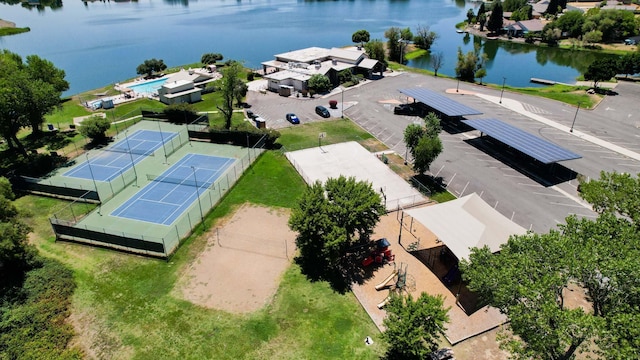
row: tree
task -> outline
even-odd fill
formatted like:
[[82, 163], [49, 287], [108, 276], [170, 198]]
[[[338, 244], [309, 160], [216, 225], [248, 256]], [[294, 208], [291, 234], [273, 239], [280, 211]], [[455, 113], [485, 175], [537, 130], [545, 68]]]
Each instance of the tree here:
[[358, 30], [352, 34], [352, 42], [356, 43], [360, 43], [360, 47], [364, 46], [364, 42], [365, 43], [369, 42], [370, 38], [370, 33], [366, 30]]
[[152, 77], [155, 72], [160, 72], [166, 70], [167, 66], [162, 59], [157, 59], [153, 58], [144, 61], [143, 63], [138, 66], [136, 70], [137, 74], [141, 75], [145, 75], [147, 77]]
[[233, 103], [234, 99], [237, 99], [238, 93], [241, 88], [239, 85], [242, 81], [240, 77], [240, 73], [242, 70], [242, 64], [236, 61], [232, 61], [222, 71], [223, 75], [221, 82], [221, 86], [220, 90], [222, 95], [222, 103], [217, 107], [223, 115], [225, 122], [225, 129], [231, 129], [231, 122], [233, 114]]
[[352, 177], [341, 177], [327, 179], [324, 185], [318, 181], [307, 188], [297, 205], [292, 211], [289, 221], [290, 228], [298, 233], [296, 244], [299, 250], [299, 254], [296, 260], [301, 266], [306, 274], [313, 279], [336, 281], [347, 273], [343, 270], [350, 266], [350, 262], [342, 261], [353, 246], [367, 244], [375, 226], [385, 211], [380, 195], [373, 190], [370, 183], [358, 181]]
[[561, 30], [558, 28], [552, 28], [551, 23], [544, 26], [541, 37], [543, 41], [549, 44], [550, 45], [556, 45], [562, 34]]
[[201, 59], [201, 63], [205, 65], [214, 64], [218, 61], [224, 60], [223, 59], [223, 55], [219, 53], [206, 53], [202, 55]]
[[248, 92], [248, 86], [245, 82], [241, 81], [238, 81], [234, 90], [234, 95], [238, 106], [242, 106], [243, 100], [246, 96]]
[[387, 44], [387, 48], [390, 60], [399, 62], [401, 54], [402, 48], [401, 40], [402, 40], [401, 36], [401, 32], [400, 28], [396, 27], [392, 27], [385, 31], [384, 36], [388, 39]]
[[482, 80], [487, 74], [487, 72], [485, 68], [481, 68], [477, 70], [474, 76], [480, 79], [480, 85], [482, 85]]
[[377, 60], [386, 65], [387, 63], [385, 55], [384, 43], [380, 39], [375, 39], [365, 44], [365, 51], [368, 57], [372, 59]]
[[629, 74], [633, 74], [640, 73], [640, 52], [637, 51], [632, 53], [628, 53], [622, 56], [619, 63], [620, 71], [622, 73], [624, 73], [626, 78]]
[[487, 21], [487, 18], [486, 13], [483, 12], [482, 14], [478, 15], [477, 19], [480, 27], [480, 31], [484, 31], [484, 27]]
[[12, 201], [15, 197], [11, 189], [9, 181], [5, 177], [0, 177], [0, 268], [0, 284], [0, 292], [9, 283], [21, 278], [25, 272], [29, 269], [33, 262], [36, 255], [36, 250], [28, 242], [27, 235], [31, 229], [28, 226], [19, 220], [19, 213]]
[[594, 88], [598, 89], [597, 88], [599, 82], [608, 80], [615, 76], [618, 71], [619, 66], [617, 61], [613, 61], [610, 59], [597, 59], [592, 63], [591, 63], [584, 74], [584, 80], [592, 80], [594, 83]]
[[89, 138], [96, 142], [103, 142], [106, 138], [106, 131], [110, 128], [111, 124], [107, 118], [95, 115], [84, 120], [79, 127], [78, 131], [84, 136]]
[[574, 10], [572, 11], [568, 11], [556, 20], [553, 22], [553, 26], [559, 28], [563, 33], [567, 33], [569, 37], [577, 38], [581, 36], [583, 32], [582, 28], [585, 22], [585, 18], [582, 11]]
[[486, 76], [487, 74], [486, 67], [486, 63], [488, 60], [488, 54], [484, 53], [478, 57], [478, 60], [476, 64], [476, 70], [474, 76], [475, 78], [479, 78], [480, 79], [480, 83], [482, 86], [482, 78]]
[[[629, 175], [603, 172], [599, 179], [580, 183], [580, 195], [592, 204], [599, 215], [596, 219], [578, 218], [574, 215], [567, 218], [566, 223], [546, 234], [530, 234], [511, 237], [498, 253], [492, 254], [488, 248], [473, 249], [468, 261], [462, 261], [461, 270], [472, 291], [477, 292], [484, 301], [507, 315], [513, 336], [507, 336], [501, 345], [520, 358], [571, 359], [578, 351], [587, 350], [606, 359], [620, 359], [635, 358], [640, 348], [640, 332], [638, 306], [640, 302], [640, 283], [635, 275], [640, 269], [640, 228], [637, 222], [640, 218], [640, 179]], [[567, 302], [566, 294], [586, 292], [587, 306]]]
[[508, 337], [501, 343], [501, 347], [522, 358], [569, 359], [586, 340], [591, 340], [596, 333], [596, 325], [593, 317], [580, 308], [566, 308], [564, 300], [564, 289], [568, 285], [570, 276], [565, 266], [567, 262], [562, 260], [572, 258], [571, 248], [564, 242], [560, 232], [553, 231], [543, 235], [533, 234], [511, 237], [507, 243], [502, 246], [499, 253], [492, 254], [488, 247], [472, 249], [468, 261], [463, 260], [460, 265], [463, 276], [469, 283], [469, 288], [480, 295], [482, 299], [508, 316], [510, 330], [520, 338]]
[[308, 83], [308, 88], [316, 93], [323, 93], [329, 90], [332, 86], [330, 80], [327, 76], [320, 74], [314, 74], [309, 78]]
[[633, 223], [640, 224], [640, 194], [637, 193], [640, 188], [640, 177], [633, 178], [630, 174], [611, 172], [613, 173], [601, 172], [598, 180], [592, 180], [588, 182], [581, 182], [579, 186], [580, 196], [589, 203], [593, 205], [594, 211], [600, 214], [608, 213], [617, 214], [630, 219]]
[[385, 330], [381, 337], [388, 343], [387, 357], [391, 359], [423, 359], [427, 358], [428, 353], [437, 349], [440, 337], [445, 331], [445, 323], [449, 322], [448, 312], [449, 308], [443, 308], [444, 301], [442, 295], [432, 296], [423, 292], [415, 301], [409, 293], [406, 297], [401, 295], [393, 294], [389, 302], [385, 307], [386, 316], [383, 322]]
[[428, 137], [424, 136], [426, 137], [421, 138], [415, 149], [412, 154], [414, 157], [413, 167], [417, 174], [422, 174], [429, 170], [431, 164], [437, 157], [442, 151], [442, 143], [439, 137]]
[[593, 30], [583, 35], [583, 41], [584, 41], [589, 44], [593, 44], [598, 43], [602, 40], [602, 36], [603, 36], [602, 32], [598, 30]]
[[[485, 3], [483, 2], [481, 2], [479, 7], [478, 12], [476, 16], [476, 19], [479, 19], [481, 15], [485, 14], [486, 15], [486, 12]], [[485, 19], [486, 17], [485, 15]]]
[[430, 31], [428, 26], [418, 26], [416, 34], [413, 38], [414, 43], [419, 49], [429, 50], [435, 41], [438, 37], [438, 34], [436, 32]]
[[458, 61], [455, 69], [456, 73], [456, 77], [464, 81], [473, 82], [476, 72], [479, 68], [479, 66], [481, 59], [478, 55], [479, 50], [476, 45], [475, 51], [470, 51], [466, 54], [463, 54], [461, 48], [458, 48], [458, 55], [457, 53]]
[[413, 34], [408, 26], [407, 28], [401, 29], [400, 34], [400, 38], [407, 43], [413, 41]]
[[0, 134], [6, 141], [10, 149], [15, 150], [22, 154], [26, 154], [26, 151], [16, 135], [22, 127], [31, 127], [34, 133], [38, 133], [43, 122], [44, 116], [60, 104], [62, 92], [68, 89], [69, 85], [64, 79], [65, 72], [57, 68], [50, 62], [33, 55], [27, 57], [27, 62], [23, 63], [22, 58], [18, 55], [5, 50], [0, 53]]
[[527, 5], [527, 0], [504, 0], [503, 5], [503, 11], [506, 12], [514, 12], [522, 8]]
[[443, 66], [444, 59], [444, 56], [442, 52], [436, 52], [438, 53], [431, 54], [430, 62], [434, 70], [434, 74], [437, 78], [438, 74], [438, 70]]
[[466, 15], [467, 19], [467, 23], [470, 25], [474, 23], [474, 21], [475, 15], [473, 9], [470, 8], [467, 12]]
[[442, 129], [439, 118], [434, 113], [430, 113], [424, 118], [426, 127], [416, 124], [412, 124], [408, 125], [404, 132], [404, 141], [414, 160], [413, 165], [414, 171], [421, 174], [428, 170], [430, 165], [442, 151], [442, 144], [438, 136]]
[[487, 28], [490, 32], [497, 33], [502, 29], [503, 23], [503, 9], [502, 4], [500, 0], [497, 0], [494, 4], [489, 18], [487, 24]]

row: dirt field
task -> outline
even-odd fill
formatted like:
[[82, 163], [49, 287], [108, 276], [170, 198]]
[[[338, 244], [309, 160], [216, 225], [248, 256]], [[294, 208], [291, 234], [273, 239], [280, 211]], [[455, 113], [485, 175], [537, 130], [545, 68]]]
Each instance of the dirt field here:
[[246, 204], [236, 211], [231, 218], [220, 224], [210, 232], [205, 250], [198, 256], [179, 282], [178, 291], [184, 299], [205, 307], [218, 309], [234, 313], [247, 313], [255, 311], [270, 302], [278, 287], [282, 273], [290, 265], [295, 249], [295, 233], [288, 228], [289, 212]]

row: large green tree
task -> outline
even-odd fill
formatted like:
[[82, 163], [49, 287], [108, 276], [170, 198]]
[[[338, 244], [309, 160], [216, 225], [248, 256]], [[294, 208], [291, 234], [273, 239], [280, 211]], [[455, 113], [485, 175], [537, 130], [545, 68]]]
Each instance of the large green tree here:
[[384, 43], [378, 39], [374, 39], [365, 44], [365, 51], [369, 58], [379, 61], [386, 65], [387, 63], [385, 53]]
[[586, 71], [583, 75], [585, 80], [594, 81], [594, 88], [598, 89], [597, 88], [599, 82], [609, 80], [617, 74], [619, 67], [618, 61], [613, 60], [609, 59], [597, 59], [592, 63], [590, 64]]
[[401, 29], [397, 27], [391, 27], [385, 31], [384, 35], [387, 40], [387, 49], [390, 61], [400, 62], [400, 55], [403, 50], [402, 47], [403, 45], [401, 41], [402, 40], [401, 35]]
[[[603, 174], [600, 179], [580, 184], [581, 196], [592, 203], [599, 215], [595, 220], [570, 216], [564, 224], [546, 234], [531, 234], [513, 237], [494, 255], [487, 248], [473, 249], [468, 261], [462, 261], [461, 268], [471, 290], [477, 292], [485, 302], [499, 309], [509, 317], [509, 327], [513, 336], [506, 336], [501, 345], [519, 358], [572, 359], [578, 351], [588, 351], [607, 359], [621, 359], [636, 358], [640, 348], [640, 282], [636, 275], [640, 270], [640, 230], [638, 226], [639, 180], [625, 174]], [[587, 307], [567, 300], [569, 295], [584, 294], [582, 300], [588, 302]]]
[[385, 329], [382, 335], [388, 345], [387, 358], [392, 359], [426, 359], [429, 352], [436, 350], [441, 336], [445, 329], [445, 323], [449, 322], [448, 309], [444, 308], [442, 295], [432, 296], [423, 292], [415, 301], [410, 294], [405, 297], [399, 294], [393, 294], [385, 308], [386, 316], [383, 322]]
[[429, 30], [431, 29], [427, 26], [418, 26], [416, 32], [415, 36], [413, 37], [413, 41], [416, 46], [421, 49], [429, 50], [435, 41], [438, 37], [438, 33]]
[[361, 47], [370, 40], [370, 33], [366, 30], [358, 30], [352, 34], [352, 42], [361, 44], [359, 46]]
[[60, 104], [62, 92], [69, 88], [68, 82], [64, 80], [65, 72], [56, 68], [51, 62], [34, 55], [28, 56], [25, 64], [19, 55], [4, 50], [0, 54], [0, 134], [7, 142], [10, 149], [14, 149], [25, 155], [25, 149], [17, 137], [18, 131], [23, 127], [31, 127], [34, 133], [38, 133], [44, 120], [44, 116]]
[[79, 132], [84, 136], [91, 139], [93, 141], [98, 143], [106, 141], [106, 132], [111, 126], [110, 121], [105, 117], [94, 115], [84, 120], [79, 127]]
[[222, 95], [222, 102], [217, 107], [223, 115], [225, 120], [225, 129], [231, 129], [231, 122], [233, 114], [233, 101], [237, 99], [239, 91], [244, 91], [244, 89], [241, 85], [242, 81], [240, 75], [243, 70], [242, 64], [236, 61], [232, 61], [222, 70], [223, 78], [222, 76], [220, 91]]
[[296, 240], [296, 244], [299, 250], [299, 254], [296, 260], [301, 266], [303, 270], [310, 278], [334, 281], [345, 274], [351, 263], [343, 260], [351, 249], [358, 245], [368, 244], [374, 228], [385, 211], [381, 196], [373, 189], [370, 183], [358, 181], [352, 177], [328, 178], [324, 185], [318, 181], [308, 187], [292, 212], [289, 221], [290, 228], [298, 233]]
[[162, 59], [157, 59], [153, 58], [146, 60], [136, 68], [136, 73], [140, 75], [144, 75], [147, 77], [151, 77], [154, 73], [164, 71], [167, 67], [167, 66]]
[[408, 125], [404, 132], [404, 140], [407, 147], [413, 158], [413, 168], [419, 175], [428, 170], [431, 164], [442, 151], [442, 144], [439, 135], [442, 129], [439, 118], [434, 113], [430, 113], [424, 118], [425, 126], [417, 124], [412, 124]]
[[220, 61], [224, 59], [223, 55], [219, 53], [206, 53], [201, 56], [201, 63], [205, 65], [215, 64], [218, 61]]
[[321, 74], [314, 74], [309, 79], [307, 85], [309, 89], [316, 93], [323, 93], [331, 89], [331, 83], [330, 79], [326, 76]]
[[494, 2], [491, 13], [487, 22], [487, 28], [490, 32], [497, 33], [502, 29], [503, 23], [503, 8], [502, 4], [500, 0]]

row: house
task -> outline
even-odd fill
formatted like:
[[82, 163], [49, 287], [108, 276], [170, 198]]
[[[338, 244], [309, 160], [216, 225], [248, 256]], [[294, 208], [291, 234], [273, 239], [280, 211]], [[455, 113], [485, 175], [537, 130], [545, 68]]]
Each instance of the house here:
[[297, 50], [275, 55], [275, 59], [261, 63], [265, 73], [270, 68], [277, 70], [264, 76], [268, 83], [267, 89], [280, 93], [283, 87], [305, 93], [307, 89], [307, 82], [314, 74], [326, 75], [334, 86], [340, 85], [338, 75], [341, 71], [348, 70], [355, 74], [361, 74], [370, 79], [376, 71], [381, 73], [385, 70], [383, 64], [376, 60], [371, 59], [361, 50], [337, 48], [328, 49], [317, 47], [312, 47], [304, 49]]
[[194, 103], [202, 100], [202, 92], [208, 83], [215, 81], [222, 76], [218, 73], [213, 71], [200, 69], [195, 70], [191, 69], [182, 69], [179, 72], [172, 74], [158, 91], [159, 100], [167, 105], [181, 103]]
[[517, 37], [522, 37], [529, 33], [541, 33], [544, 27], [544, 23], [538, 19], [533, 19], [531, 20], [524, 20], [513, 23], [506, 26], [506, 31], [508, 36]]
[[183, 103], [194, 103], [202, 100], [202, 88], [196, 87], [195, 86], [193, 81], [183, 80], [177, 80], [173, 81], [166, 81], [158, 91], [159, 98], [162, 103], [169, 105]]

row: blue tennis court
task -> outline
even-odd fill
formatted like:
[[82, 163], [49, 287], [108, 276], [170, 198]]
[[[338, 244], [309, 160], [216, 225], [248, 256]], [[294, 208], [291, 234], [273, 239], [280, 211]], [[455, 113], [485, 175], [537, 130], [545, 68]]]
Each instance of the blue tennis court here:
[[106, 148], [97, 155], [68, 171], [63, 174], [63, 176], [86, 179], [91, 179], [108, 182], [114, 179], [140, 161], [146, 157], [151, 155], [165, 143], [178, 136], [178, 133], [172, 132], [164, 132], [148, 130], [138, 130], [129, 136]]
[[110, 214], [114, 216], [164, 225], [170, 225], [188, 209], [197, 199], [199, 194], [210, 188], [219, 177], [234, 163], [236, 159], [196, 154], [188, 154], [162, 174], [158, 176], [148, 178], [153, 181], [143, 188], [126, 202]]

